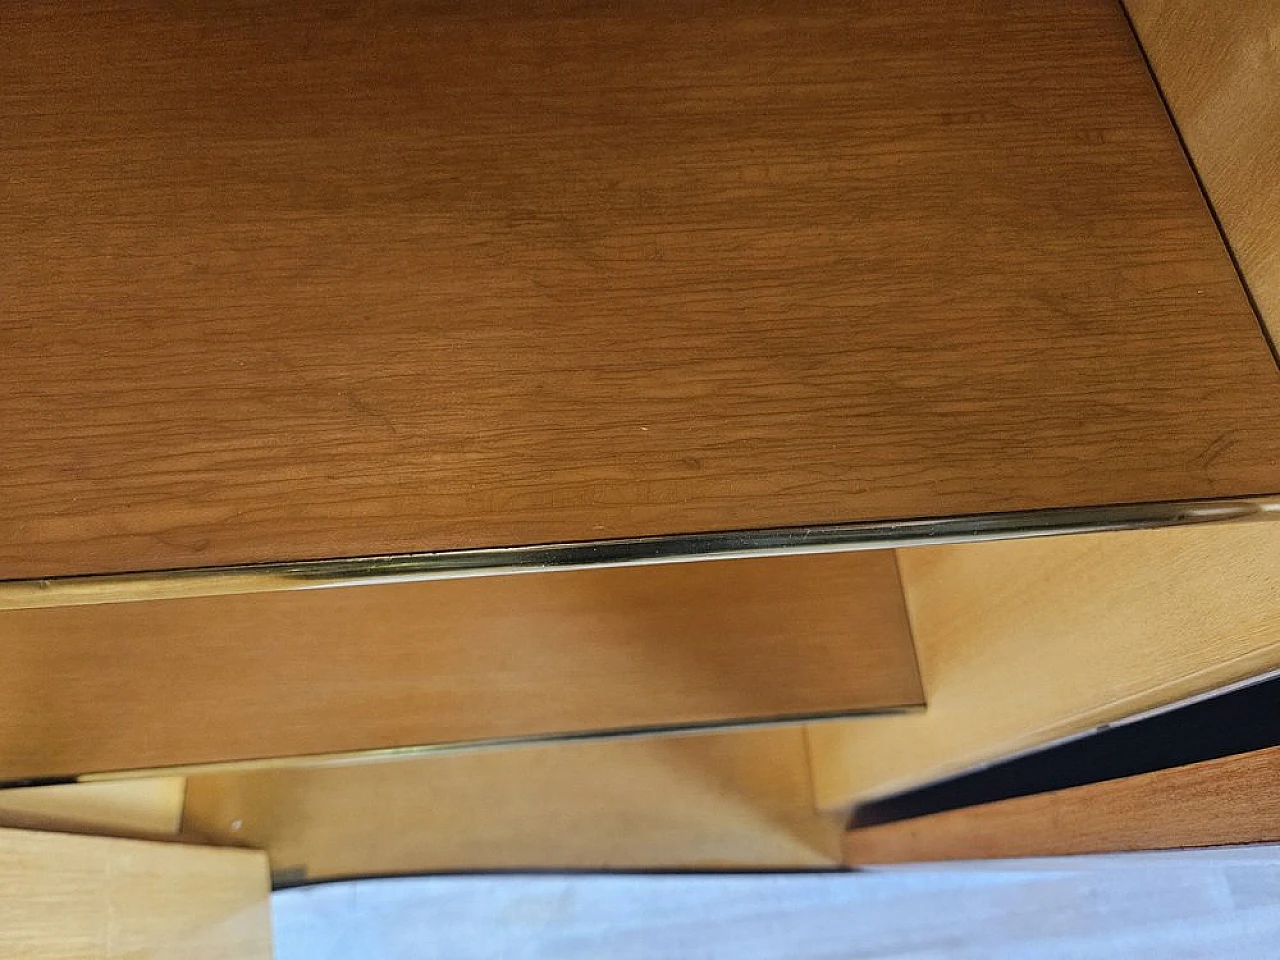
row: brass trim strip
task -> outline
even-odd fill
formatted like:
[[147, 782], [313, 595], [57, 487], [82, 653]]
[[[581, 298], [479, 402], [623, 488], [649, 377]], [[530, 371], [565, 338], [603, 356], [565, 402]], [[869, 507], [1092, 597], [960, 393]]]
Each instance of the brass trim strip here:
[[1280, 516], [1280, 493], [1265, 497], [1047, 509], [954, 517], [881, 521], [518, 546], [125, 573], [0, 581], [0, 610], [8, 610], [425, 581], [607, 567], [897, 548], [1155, 528], [1181, 525], [1273, 519]]
[[[208, 762], [88, 773], [47, 779], [63, 783], [83, 783], [208, 774], [236, 773], [308, 767], [336, 767], [411, 760], [433, 755], [503, 749], [512, 747], [655, 737], [690, 736], [747, 729], [785, 727], [826, 721], [920, 713], [926, 708], [920, 704], [795, 715], [751, 717], [689, 723], [552, 733], [324, 753]], [[32, 784], [25, 780], [0, 781], [0, 791], [25, 787]]]

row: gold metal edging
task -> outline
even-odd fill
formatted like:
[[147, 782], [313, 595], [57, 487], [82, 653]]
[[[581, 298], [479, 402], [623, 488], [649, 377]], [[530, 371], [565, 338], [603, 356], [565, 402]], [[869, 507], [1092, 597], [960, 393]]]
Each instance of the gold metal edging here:
[[[925, 708], [924, 703], [831, 711], [809, 714], [736, 718], [712, 721], [566, 732], [556, 732], [438, 743], [208, 762], [88, 773], [75, 776], [44, 778], [50, 783], [84, 783], [209, 774], [238, 773], [306, 767], [338, 767], [402, 761], [437, 755], [508, 749], [514, 747], [699, 735], [765, 728], [791, 727], [820, 722], [921, 713]], [[29, 781], [0, 782], [0, 791], [31, 785]]]
[[0, 581], [0, 610], [5, 610], [383, 584], [724, 559], [783, 556], [964, 543], [1100, 532], [1139, 530], [1192, 524], [1249, 521], [1280, 517], [1280, 494], [1265, 497], [1047, 509], [953, 517], [879, 521], [474, 549], [111, 574]]

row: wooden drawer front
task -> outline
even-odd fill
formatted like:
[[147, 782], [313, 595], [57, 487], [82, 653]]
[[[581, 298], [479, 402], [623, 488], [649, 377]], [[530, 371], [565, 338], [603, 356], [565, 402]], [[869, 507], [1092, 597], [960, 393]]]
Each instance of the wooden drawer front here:
[[0, 358], [0, 579], [22, 579], [1098, 505], [1280, 493], [1280, 377], [1120, 7], [1114, 0], [970, 0], [679, 2], [329, 5], [299, 0], [169, 7], [118, 0], [112, 3], [8, 3], [0, 23]]
[[367, 587], [15, 611], [0, 613], [0, 780], [445, 743], [827, 715], [921, 704], [921, 691], [894, 558], [885, 552], [670, 565]]

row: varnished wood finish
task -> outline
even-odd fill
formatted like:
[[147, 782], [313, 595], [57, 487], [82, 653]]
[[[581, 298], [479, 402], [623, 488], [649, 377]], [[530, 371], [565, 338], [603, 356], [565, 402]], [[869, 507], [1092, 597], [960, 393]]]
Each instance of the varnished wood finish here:
[[1280, 668], [1280, 524], [1120, 533], [901, 551], [899, 558], [928, 705], [922, 714], [815, 726], [810, 731], [819, 803], [833, 809], [927, 783], [1158, 707]]
[[1280, 841], [1280, 748], [1269, 749], [1048, 793], [1007, 800], [846, 832], [844, 847], [846, 862], [851, 865], [915, 861], [1047, 856]]
[[1229, 3], [1214, 3], [1203, 0], [1126, 0], [1126, 4], [1158, 79], [1261, 314], [1274, 339], [1280, 338], [1280, 57], [1277, 53], [1277, 38], [1280, 34], [1280, 5], [1272, 0], [1233, 0]]
[[1280, 492], [1280, 381], [1120, 11], [1111, 0], [825, 2], [768, 0], [687, 7], [634, 0], [590, 7], [543, 0], [455, 5], [276, 3], [182, 7], [124, 1], [9, 4], [0, 16], [0, 168], [6, 172], [0, 207], [0, 579], [1168, 499]]
[[500, 869], [740, 869], [833, 867], [839, 863], [839, 822], [819, 815], [813, 805], [803, 730], [796, 727], [609, 741], [543, 744], [431, 756], [402, 761], [196, 775], [190, 779], [183, 832], [210, 841], [265, 849], [277, 876], [289, 882], [375, 875]]
[[921, 704], [919, 678], [892, 554], [868, 553], [557, 573], [503, 578], [3, 612], [0, 616], [0, 778], [46, 776], [488, 739], [827, 714]]
[[179, 957], [195, 960], [269, 960], [273, 956], [268, 872], [265, 854], [255, 851], [222, 849], [133, 840], [0, 829], [0, 955], [13, 960], [162, 960]]

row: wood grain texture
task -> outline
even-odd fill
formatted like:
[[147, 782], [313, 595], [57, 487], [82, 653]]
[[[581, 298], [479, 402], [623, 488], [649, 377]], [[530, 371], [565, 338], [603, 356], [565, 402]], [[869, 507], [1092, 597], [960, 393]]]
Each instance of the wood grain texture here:
[[0, 15], [0, 167], [7, 173], [1, 206], [0, 579], [1274, 492], [1280, 491], [1280, 380], [1119, 8], [1109, 0], [823, 2], [771, 0], [686, 7], [631, 0], [592, 6], [535, 0], [493, 5], [277, 2], [189, 8], [120, 1], [10, 4]]
[[0, 615], [0, 778], [58, 775], [488, 739], [840, 713], [921, 704], [919, 678], [892, 554], [867, 553], [556, 573], [499, 578], [6, 612]]
[[192, 776], [183, 831], [209, 840], [265, 849], [278, 878], [289, 880], [486, 869], [772, 869], [832, 866], [839, 862], [839, 824], [814, 809], [803, 731], [795, 727], [611, 741], [533, 745], [356, 765]]
[[270, 960], [272, 953], [269, 880], [265, 854], [256, 851], [221, 849], [165, 843], [0, 829], [0, 954], [13, 960], [168, 960], [177, 956], [194, 960]]
[[835, 809], [930, 782], [1148, 710], [1280, 668], [1280, 525], [1266, 523], [1082, 536], [901, 551], [899, 561], [929, 708], [920, 715], [818, 725], [809, 729], [820, 805]]
[[985, 804], [846, 832], [843, 855], [849, 865], [918, 861], [1050, 856], [1280, 841], [1280, 747], [1268, 749], [1079, 787]]
[[172, 836], [178, 832], [184, 804], [185, 780], [180, 777], [159, 777], [115, 782], [65, 784], [0, 791], [0, 826], [117, 836]]
[[1280, 338], [1280, 6], [1271, 0], [1234, 0], [1230, 3], [1213, 3], [1202, 0], [1126, 0], [1126, 5], [1164, 93], [1261, 314], [1274, 339]]

